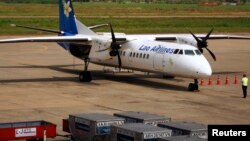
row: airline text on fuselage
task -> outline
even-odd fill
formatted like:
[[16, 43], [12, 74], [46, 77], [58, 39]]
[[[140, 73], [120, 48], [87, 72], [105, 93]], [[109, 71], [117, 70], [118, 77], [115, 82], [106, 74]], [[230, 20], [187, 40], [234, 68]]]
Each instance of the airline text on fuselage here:
[[138, 49], [141, 51], [147, 51], [159, 53], [165, 53], [172, 54], [173, 53], [175, 49], [162, 46], [163, 45], [151, 46], [143, 45]]

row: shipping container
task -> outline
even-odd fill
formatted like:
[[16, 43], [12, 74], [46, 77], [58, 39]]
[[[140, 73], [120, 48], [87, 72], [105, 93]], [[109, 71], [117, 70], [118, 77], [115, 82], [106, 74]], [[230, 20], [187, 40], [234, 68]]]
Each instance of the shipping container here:
[[158, 115], [149, 113], [141, 112], [134, 112], [130, 111], [128, 112], [114, 113], [114, 116], [125, 118], [125, 122], [128, 123], [142, 123], [146, 124], [155, 125], [155, 126], [159, 123], [166, 123], [171, 121], [171, 118]]
[[171, 130], [166, 129], [151, 125], [149, 125], [141, 123], [126, 123], [128, 124], [120, 125], [112, 125], [111, 130], [111, 141], [156, 141], [158, 137], [159, 138], [172, 136], [171, 135]]
[[207, 141], [207, 139], [200, 138], [195, 136], [173, 136], [171, 137], [160, 138], [156, 141]]
[[52, 138], [56, 137], [56, 125], [52, 123], [45, 121], [41, 120], [43, 121], [33, 121], [19, 122], [1, 123], [0, 124], [0, 141], [17, 140], [30, 140], [48, 138]]
[[[77, 114], [69, 115], [68, 124], [69, 126], [69, 130], [73, 139], [75, 140], [94, 141], [110, 141], [110, 131], [111, 125], [120, 125], [124, 124], [125, 119], [117, 117], [115, 117], [111, 115], [95, 113], [84, 113], [82, 114]], [[67, 130], [66, 127], [65, 130]]]
[[157, 125], [160, 127], [166, 128], [172, 130], [172, 136], [187, 135], [193, 136], [197, 136], [203, 138], [207, 138], [208, 133], [207, 132], [207, 125], [202, 124], [198, 123], [190, 122], [171, 122], [167, 123], [161, 123]]

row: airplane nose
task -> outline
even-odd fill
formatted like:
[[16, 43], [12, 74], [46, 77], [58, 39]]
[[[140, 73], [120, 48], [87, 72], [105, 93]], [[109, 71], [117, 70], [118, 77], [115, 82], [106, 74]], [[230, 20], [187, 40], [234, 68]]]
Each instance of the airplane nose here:
[[200, 67], [198, 72], [197, 73], [199, 77], [207, 77], [212, 75], [212, 70], [209, 64], [207, 62], [206, 64], [202, 64]]

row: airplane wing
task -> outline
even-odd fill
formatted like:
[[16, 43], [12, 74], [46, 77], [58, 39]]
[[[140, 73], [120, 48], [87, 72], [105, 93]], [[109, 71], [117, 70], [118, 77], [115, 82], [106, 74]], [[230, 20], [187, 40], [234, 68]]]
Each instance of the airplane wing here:
[[[128, 42], [128, 41], [140, 39], [154, 41], [168, 41], [172, 42], [177, 41], [182, 38], [186, 38], [193, 39], [195, 38], [190, 34], [138, 34], [128, 35], [119, 33], [115, 33], [116, 37], [116, 39], [122, 43], [123, 42]], [[250, 39], [250, 36], [246, 36], [232, 35], [210, 35], [209, 38], [209, 40], [227, 39], [246, 39], [246, 40]], [[206, 34], [197, 34], [195, 35], [199, 38], [205, 38], [206, 36]], [[110, 33], [103, 33], [98, 35], [102, 35], [108, 38], [110, 38]]]
[[34, 37], [21, 38], [5, 39], [0, 39], [0, 43], [12, 43], [29, 42], [86, 42], [86, 43], [91, 41], [92, 40], [90, 36], [81, 36], [77, 35], [79, 36], [50, 36]]
[[[165, 41], [163, 40], [168, 41], [177, 40], [178, 37], [183, 37], [192, 38], [193, 36], [189, 34], [182, 34], [178, 35], [159, 35], [157, 36], [156, 34], [155, 38], [154, 36], [155, 40], [161, 41], [161, 40]], [[209, 40], [226, 39], [250, 39], [250, 36], [246, 36], [230, 35], [210, 35], [209, 38]], [[207, 36], [204, 34], [197, 34], [196, 36], [199, 38], [203, 38]]]
[[[158, 41], [177, 41], [179, 37], [180, 38], [192, 38], [194, 37], [190, 34], [152, 34], [142, 35], [138, 34], [140, 35], [125, 35], [125, 37], [127, 40], [136, 39], [145, 39], [155, 41], [153, 40]], [[209, 40], [226, 39], [250, 39], [250, 36], [246, 36], [232, 35], [210, 35], [209, 38]], [[203, 38], [206, 37], [206, 34], [197, 34], [196, 36], [199, 38]], [[117, 36], [119, 37], [117, 38], [123, 38], [121, 37]]]

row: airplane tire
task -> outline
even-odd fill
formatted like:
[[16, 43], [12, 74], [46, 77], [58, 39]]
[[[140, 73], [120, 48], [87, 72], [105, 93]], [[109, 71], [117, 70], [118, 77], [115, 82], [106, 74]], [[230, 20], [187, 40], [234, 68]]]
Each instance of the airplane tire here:
[[198, 90], [198, 85], [193, 83], [190, 83], [188, 87], [188, 91], [193, 91]]
[[80, 71], [79, 77], [79, 81], [82, 82], [90, 82], [92, 80], [92, 76], [90, 71], [82, 71], [81, 73]]

